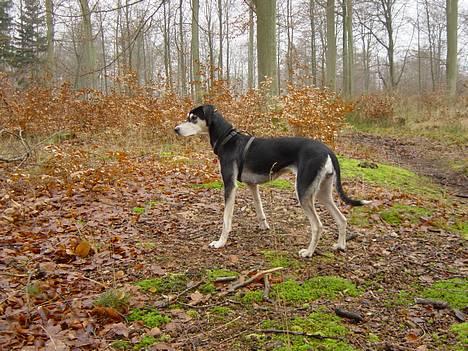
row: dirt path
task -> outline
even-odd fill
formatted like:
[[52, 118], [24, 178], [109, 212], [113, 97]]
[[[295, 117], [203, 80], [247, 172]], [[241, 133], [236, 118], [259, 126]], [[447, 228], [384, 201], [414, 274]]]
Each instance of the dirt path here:
[[342, 135], [339, 144], [339, 149], [344, 152], [353, 156], [376, 158], [376, 161], [384, 161], [399, 165], [410, 169], [419, 174], [430, 178], [439, 184], [448, 188], [449, 193], [464, 198], [468, 195], [468, 179], [466, 170], [468, 166], [467, 156], [468, 154], [468, 147], [465, 145], [446, 145], [440, 142], [421, 137], [409, 138], [402, 137], [398, 139], [390, 136], [382, 136], [359, 132], [353, 132]]

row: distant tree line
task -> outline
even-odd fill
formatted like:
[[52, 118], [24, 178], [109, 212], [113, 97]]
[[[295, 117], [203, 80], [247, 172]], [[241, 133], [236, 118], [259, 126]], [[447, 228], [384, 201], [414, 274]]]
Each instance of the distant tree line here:
[[104, 91], [129, 89], [124, 77], [134, 77], [138, 83], [166, 88], [197, 99], [218, 80], [224, 80], [240, 92], [268, 81], [273, 95], [287, 90], [288, 84], [326, 86], [349, 97], [378, 90], [418, 92], [444, 90], [453, 95], [462, 91], [468, 75], [468, 5], [459, 9], [458, 0], [280, 0], [112, 0], [106, 1], [74, 0], [62, 2], [55, 0], [0, 0], [0, 69], [5, 72], [22, 88], [33, 82], [48, 85], [70, 80], [75, 88], [92, 88]]

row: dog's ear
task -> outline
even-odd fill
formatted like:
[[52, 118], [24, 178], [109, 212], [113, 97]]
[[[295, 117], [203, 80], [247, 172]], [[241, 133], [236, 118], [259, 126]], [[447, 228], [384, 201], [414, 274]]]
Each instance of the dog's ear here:
[[204, 118], [208, 126], [211, 125], [214, 118], [214, 115], [217, 110], [216, 110], [215, 106], [211, 105], [205, 105], [202, 107], [203, 109]]

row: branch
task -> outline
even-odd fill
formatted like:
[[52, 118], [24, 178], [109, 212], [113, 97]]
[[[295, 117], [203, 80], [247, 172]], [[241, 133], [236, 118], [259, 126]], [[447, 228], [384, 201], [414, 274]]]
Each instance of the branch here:
[[284, 267], [276, 267], [271, 269], [262, 271], [256, 274], [250, 278], [243, 282], [239, 282], [230, 286], [228, 290], [228, 292], [232, 292], [251, 283], [256, 280], [257, 280], [267, 274], [275, 272], [284, 269]]

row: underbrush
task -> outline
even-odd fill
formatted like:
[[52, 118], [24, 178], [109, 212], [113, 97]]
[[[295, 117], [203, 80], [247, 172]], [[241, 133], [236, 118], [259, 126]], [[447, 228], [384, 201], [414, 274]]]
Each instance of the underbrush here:
[[360, 97], [356, 102], [353, 113], [348, 115], [348, 122], [358, 130], [385, 135], [405, 136], [423, 136], [449, 144], [453, 143], [463, 145], [468, 142], [468, 96], [459, 96], [456, 101], [451, 101], [441, 92], [434, 92], [419, 96], [402, 97], [397, 95], [375, 94]]

